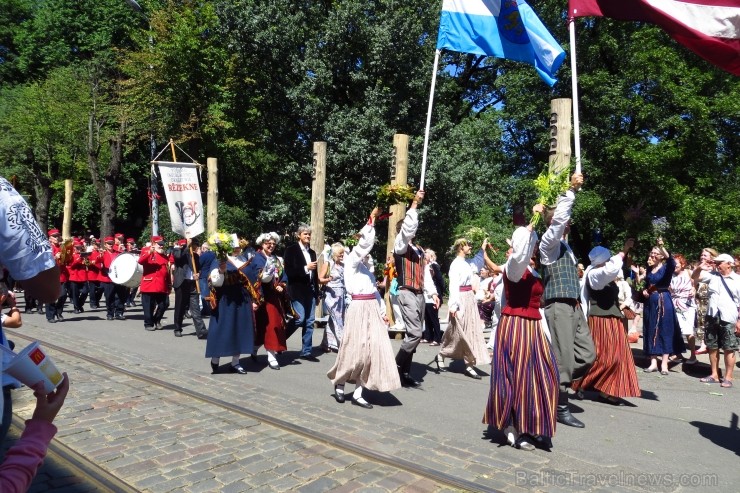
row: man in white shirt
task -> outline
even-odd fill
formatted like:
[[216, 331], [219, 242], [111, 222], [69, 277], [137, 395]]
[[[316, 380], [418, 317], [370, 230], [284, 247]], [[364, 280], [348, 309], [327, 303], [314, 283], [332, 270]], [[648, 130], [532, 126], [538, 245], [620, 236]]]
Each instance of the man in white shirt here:
[[735, 263], [733, 257], [728, 254], [720, 254], [710, 262], [704, 261], [693, 271], [692, 279], [707, 283], [709, 296], [706, 319], [705, 343], [709, 354], [711, 370], [711, 375], [699, 380], [704, 383], [720, 383], [719, 372], [719, 347], [724, 351], [725, 371], [725, 377], [721, 382], [721, 387], [732, 388], [733, 372], [736, 359], [735, 352], [738, 348], [738, 336], [740, 336], [740, 321], [738, 315], [740, 304], [740, 276], [733, 271]]

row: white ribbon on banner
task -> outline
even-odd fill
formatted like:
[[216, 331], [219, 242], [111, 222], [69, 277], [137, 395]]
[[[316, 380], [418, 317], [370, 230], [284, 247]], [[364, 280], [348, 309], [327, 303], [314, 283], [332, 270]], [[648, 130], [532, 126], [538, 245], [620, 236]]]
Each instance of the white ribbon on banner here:
[[158, 164], [164, 188], [171, 220], [173, 233], [174, 232], [186, 238], [192, 238], [204, 232], [203, 205], [197, 171], [198, 165], [194, 163], [186, 163], [164, 162], [159, 161]]

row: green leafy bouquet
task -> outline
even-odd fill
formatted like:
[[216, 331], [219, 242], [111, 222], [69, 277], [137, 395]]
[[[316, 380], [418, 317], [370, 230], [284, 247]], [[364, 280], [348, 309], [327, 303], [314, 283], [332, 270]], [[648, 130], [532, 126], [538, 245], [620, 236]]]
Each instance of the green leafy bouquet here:
[[411, 187], [407, 185], [395, 184], [385, 184], [378, 190], [376, 202], [380, 209], [386, 211], [393, 205], [400, 203], [406, 203], [411, 201], [414, 199], [415, 195]]
[[226, 261], [228, 255], [232, 253], [233, 249], [232, 244], [232, 239], [231, 235], [222, 231], [211, 234], [208, 238], [208, 242], [211, 246], [219, 261]]
[[[569, 174], [566, 169], [558, 173], [553, 173], [549, 171], [543, 171], [534, 181], [534, 186], [538, 193], [538, 198], [537, 203], [543, 204], [547, 207], [553, 207], [557, 204], [558, 197], [567, 191], [570, 185], [569, 178]], [[541, 217], [540, 213], [536, 213], [532, 221], [534, 225], [538, 224]]]

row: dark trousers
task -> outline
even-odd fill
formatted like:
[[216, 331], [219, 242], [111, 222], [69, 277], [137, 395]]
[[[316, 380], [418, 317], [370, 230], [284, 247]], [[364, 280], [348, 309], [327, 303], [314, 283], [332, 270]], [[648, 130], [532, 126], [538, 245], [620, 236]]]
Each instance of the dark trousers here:
[[167, 293], [141, 293], [142, 306], [144, 315], [144, 323], [145, 327], [152, 327], [156, 324], [160, 324], [163, 317], [167, 306], [168, 297]]
[[87, 281], [88, 289], [88, 294], [91, 308], [99, 308], [99, 303], [102, 298], [104, 294], [104, 289], [99, 281]]
[[124, 305], [127, 293], [127, 289], [126, 286], [120, 285], [113, 283], [101, 282], [104, 291], [107, 313], [107, 317], [112, 317], [116, 315], [123, 315], [124, 311]]
[[84, 303], [88, 293], [87, 281], [79, 282], [75, 281], [71, 281], [70, 283], [71, 299], [74, 309], [78, 310], [82, 310], [84, 306]]
[[174, 316], [175, 330], [182, 330], [183, 321], [186, 313], [189, 308], [192, 318], [197, 334], [205, 332], [206, 328], [203, 322], [199, 302], [199, 294], [196, 289], [195, 281], [191, 280], [183, 280], [181, 285], [175, 289], [175, 299]]
[[68, 294], [68, 282], [63, 282], [65, 283], [60, 283], [61, 285], [60, 297], [53, 303], [48, 303], [46, 306], [46, 316], [47, 320], [51, 320], [58, 316], [61, 316], [65, 302], [66, 302]]
[[432, 342], [432, 341], [440, 343], [442, 339], [442, 334], [439, 318], [438, 308], [437, 310], [434, 303], [425, 303], [425, 327], [423, 335], [423, 339]]

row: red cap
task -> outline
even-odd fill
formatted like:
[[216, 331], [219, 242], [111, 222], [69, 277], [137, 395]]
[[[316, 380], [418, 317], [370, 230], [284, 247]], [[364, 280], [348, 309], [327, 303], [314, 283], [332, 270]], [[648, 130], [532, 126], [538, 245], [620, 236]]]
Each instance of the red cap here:
[[108, 242], [114, 242], [114, 238], [110, 236], [106, 237], [105, 237], [104, 241], [107, 243]]
[[180, 239], [177, 241], [177, 245], [182, 246], [188, 245], [187, 244], [187, 240], [185, 239]]
[[50, 236], [55, 235], [59, 235], [60, 233], [58, 229], [52, 229], [48, 231], [48, 235]]
[[151, 241], [153, 242], [151, 243], [156, 243], [164, 241], [162, 240], [164, 239], [160, 236], [152, 236]]
[[135, 239], [133, 238], [127, 238], [126, 241], [128, 243], [135, 243]]
[[73, 244], [73, 246], [78, 247], [83, 247], [84, 245], [84, 244], [81, 240], [77, 239], [74, 239]]

